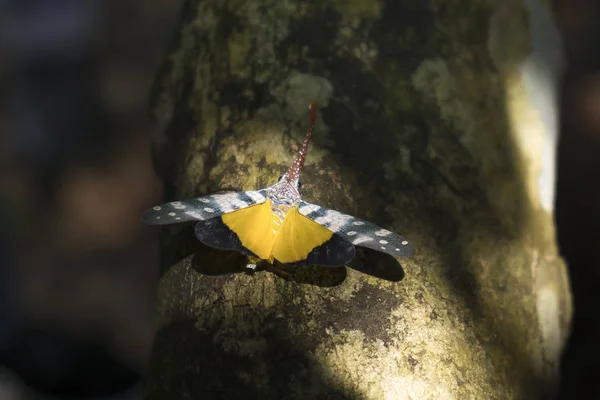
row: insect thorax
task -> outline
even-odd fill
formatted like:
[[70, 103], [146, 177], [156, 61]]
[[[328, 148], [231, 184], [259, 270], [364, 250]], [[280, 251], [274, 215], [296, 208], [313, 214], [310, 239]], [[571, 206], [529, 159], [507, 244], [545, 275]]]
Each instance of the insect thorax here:
[[281, 180], [267, 189], [267, 196], [270, 201], [273, 215], [278, 217], [282, 222], [289, 209], [297, 205], [300, 200], [300, 196], [298, 190], [284, 179]]

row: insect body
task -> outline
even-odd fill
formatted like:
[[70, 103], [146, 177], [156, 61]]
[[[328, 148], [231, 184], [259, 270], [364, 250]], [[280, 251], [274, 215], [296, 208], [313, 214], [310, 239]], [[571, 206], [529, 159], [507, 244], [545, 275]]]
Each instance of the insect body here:
[[294, 162], [276, 184], [262, 190], [210, 195], [188, 200], [171, 202], [154, 207], [143, 214], [143, 222], [152, 225], [163, 225], [196, 220], [195, 236], [205, 244], [217, 248], [237, 251], [248, 256], [252, 262], [247, 265], [252, 268], [261, 259], [273, 264], [274, 260], [289, 266], [299, 267], [308, 265], [339, 266], [349, 263], [355, 256], [355, 245], [369, 248], [395, 256], [411, 256], [415, 253], [412, 244], [393, 232], [346, 214], [303, 201], [299, 193], [299, 179], [311, 137], [316, 115], [316, 105], [313, 101], [309, 105], [309, 126], [303, 143]]

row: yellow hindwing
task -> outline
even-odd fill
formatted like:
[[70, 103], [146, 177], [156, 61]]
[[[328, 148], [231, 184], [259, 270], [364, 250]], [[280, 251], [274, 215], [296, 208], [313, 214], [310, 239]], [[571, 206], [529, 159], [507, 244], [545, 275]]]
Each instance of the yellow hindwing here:
[[311, 220], [299, 213], [297, 208], [295, 207], [288, 211], [280, 229], [275, 237], [273, 251], [274, 258], [283, 263], [288, 263], [297, 262], [305, 259], [314, 248], [321, 245], [330, 239], [333, 233], [324, 227]]
[[321, 245], [331, 238], [333, 233], [324, 227], [300, 214], [296, 207], [291, 208], [286, 214], [282, 223], [273, 214], [271, 208], [272, 203], [268, 200], [261, 204], [225, 214], [221, 216], [223, 223], [237, 235], [242, 245], [262, 259], [271, 262], [275, 259], [283, 263], [291, 263], [304, 260], [314, 248]]
[[268, 199], [264, 203], [225, 214], [221, 216], [223, 223], [229, 227], [239, 238], [243, 246], [254, 253], [261, 259], [272, 262], [272, 252], [275, 235], [273, 231], [273, 227], [271, 207], [271, 203]]

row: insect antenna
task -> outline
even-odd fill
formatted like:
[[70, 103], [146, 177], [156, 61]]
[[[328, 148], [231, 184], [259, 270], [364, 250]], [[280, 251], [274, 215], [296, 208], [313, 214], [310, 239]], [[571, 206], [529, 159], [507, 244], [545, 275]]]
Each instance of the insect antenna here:
[[309, 123], [306, 135], [301, 147], [293, 163], [288, 170], [285, 176], [290, 183], [297, 185], [300, 176], [301, 170], [304, 164], [314, 125], [316, 118], [316, 101], [309, 101]]

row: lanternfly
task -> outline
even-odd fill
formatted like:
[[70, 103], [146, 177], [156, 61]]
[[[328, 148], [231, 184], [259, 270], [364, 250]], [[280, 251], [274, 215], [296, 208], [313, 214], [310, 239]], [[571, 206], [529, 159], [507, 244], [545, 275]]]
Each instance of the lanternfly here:
[[197, 198], [167, 203], [148, 210], [142, 215], [143, 222], [152, 225], [163, 225], [196, 220], [195, 236], [206, 245], [221, 249], [237, 251], [249, 257], [248, 268], [255, 268], [258, 261], [266, 261], [272, 264], [275, 260], [287, 266], [298, 267], [311, 265], [340, 266], [349, 263], [355, 256], [355, 246], [362, 246], [395, 256], [411, 257], [415, 252], [411, 243], [393, 232], [346, 214], [303, 201], [299, 193], [299, 178], [306, 156], [316, 116], [316, 103], [309, 102], [309, 126], [303, 143], [293, 163], [285, 174], [273, 185], [261, 190], [209, 195]]

